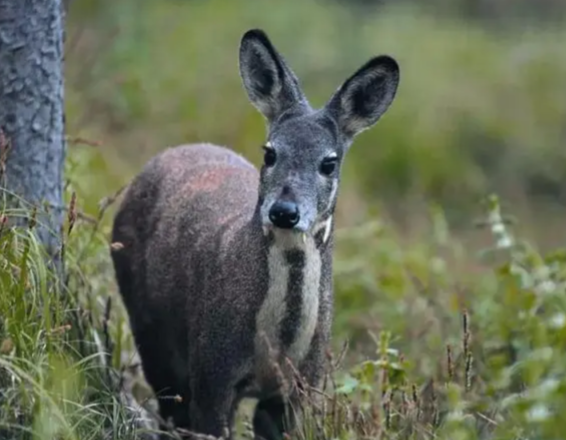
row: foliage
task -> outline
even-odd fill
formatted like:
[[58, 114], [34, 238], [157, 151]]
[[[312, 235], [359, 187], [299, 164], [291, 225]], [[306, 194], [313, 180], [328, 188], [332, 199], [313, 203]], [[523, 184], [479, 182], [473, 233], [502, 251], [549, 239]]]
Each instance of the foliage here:
[[[555, 203], [564, 197], [564, 128], [566, 102], [556, 91], [565, 89], [564, 29], [541, 26], [501, 29], [444, 17], [407, 5], [357, 11], [331, 2], [297, 2], [277, 6], [254, 3], [123, 0], [115, 2], [71, 1], [67, 39], [67, 124], [69, 135], [66, 194], [68, 217], [63, 251], [67, 274], [63, 281], [51, 275], [31, 229], [14, 227], [9, 219], [18, 216], [33, 217], [33, 210], [0, 210], [0, 438], [132, 439], [156, 425], [143, 419], [154, 414], [155, 404], [140, 374], [125, 313], [118, 297], [109, 256], [109, 228], [117, 192], [150, 156], [167, 145], [204, 140], [232, 146], [257, 162], [264, 130], [262, 119], [246, 100], [237, 72], [237, 42], [245, 28], [263, 26], [297, 72], [312, 103], [320, 105], [346, 76], [371, 55], [388, 52], [399, 59], [403, 73], [398, 98], [376, 128], [361, 135], [347, 157], [340, 198], [335, 261], [336, 314], [331, 364], [324, 392], [307, 390], [306, 416], [297, 438], [360, 439], [518, 439], [558, 438], [566, 427], [561, 415], [566, 387], [564, 275], [566, 271], [566, 252], [556, 248], [565, 210]], [[479, 210], [477, 201], [495, 188], [507, 205], [489, 197], [478, 222], [473, 220]], [[501, 215], [501, 209], [520, 216], [520, 223]], [[248, 430], [244, 407], [239, 430]]]
[[[117, 370], [112, 369], [110, 331], [117, 326], [110, 325], [110, 311], [106, 306], [107, 296], [103, 293], [111, 275], [104, 236], [97, 230], [98, 222], [77, 210], [76, 194], [71, 181], [67, 185], [68, 215], [64, 231], [65, 242], [60, 250], [66, 269], [66, 279], [60, 280], [47, 264], [48, 258], [35, 233], [39, 207], [13, 209], [1, 204], [0, 212], [0, 439], [78, 439], [135, 438], [133, 434], [138, 424], [135, 411], [127, 408], [128, 403], [119, 392]], [[29, 227], [13, 222], [17, 217], [29, 218]], [[123, 317], [117, 323], [123, 325]]]
[[228, 145], [259, 162], [264, 131], [262, 118], [249, 103], [242, 88], [237, 66], [238, 42], [243, 32], [251, 27], [263, 27], [297, 73], [306, 92], [314, 105], [322, 105], [338, 85], [369, 57], [383, 52], [394, 56], [401, 65], [401, 83], [395, 102], [375, 128], [362, 134], [348, 153], [343, 179], [348, 198], [359, 197], [372, 206], [381, 202], [402, 223], [414, 223], [414, 201], [427, 200], [441, 204], [450, 222], [465, 225], [479, 199], [494, 190], [516, 204], [545, 205], [566, 199], [566, 186], [563, 121], [566, 117], [566, 102], [557, 91], [566, 89], [566, 59], [563, 55], [564, 26], [536, 22], [514, 27], [482, 24], [443, 16], [432, 10], [405, 3], [361, 11], [331, 2], [293, 2], [277, 6], [277, 14], [269, 2], [231, 2], [224, 0], [197, 2], [120, 0], [113, 7], [96, 1], [82, 0], [71, 6], [67, 62], [69, 130], [74, 134], [102, 140], [107, 146], [101, 150], [117, 180], [123, 183], [156, 151], [181, 142], [208, 141]]
[[[500, 261], [493, 270], [475, 274], [478, 284], [466, 283], [465, 298], [459, 298], [461, 313], [455, 313], [450, 301], [460, 288], [458, 278], [452, 280], [448, 270], [437, 270], [450, 267], [448, 260], [431, 254], [421, 264], [429, 262], [429, 278], [418, 275], [407, 265], [395, 258], [398, 271], [413, 277], [419, 287], [416, 294], [402, 284], [387, 283], [387, 296], [397, 295], [395, 304], [384, 295], [379, 297], [374, 316], [384, 324], [376, 343], [378, 350], [374, 358], [362, 362], [340, 376], [338, 394], [357, 397], [356, 402], [365, 411], [361, 417], [362, 431], [373, 438], [416, 438], [491, 439], [558, 438], [565, 427], [560, 413], [565, 403], [563, 393], [566, 382], [563, 353], [566, 301], [566, 251], [560, 250], [541, 256], [528, 242], [514, 237], [506, 220], [501, 214], [498, 199], [494, 195], [487, 200], [487, 218], [479, 224], [491, 232], [494, 244], [480, 253], [483, 258], [499, 257]], [[421, 317], [412, 315], [409, 304], [424, 300], [431, 286], [434, 294], [434, 304], [420, 309]], [[428, 326], [413, 346], [410, 333], [422, 325]], [[399, 313], [391, 312], [393, 304], [400, 308]], [[401, 324], [387, 325], [389, 321]]]
[[[494, 196], [486, 203], [487, 216], [477, 224], [491, 233], [493, 245], [478, 255], [466, 255], [456, 238], [452, 237], [439, 211], [433, 211], [434, 227], [429, 240], [401, 247], [390, 227], [368, 223], [364, 229], [339, 229], [336, 281], [337, 315], [333, 355], [329, 354], [329, 373], [324, 391], [306, 390], [305, 418], [297, 438], [318, 438], [495, 439], [556, 438], [566, 428], [559, 409], [565, 404], [566, 364], [562, 348], [566, 337], [565, 250], [542, 256], [530, 244], [515, 237]], [[0, 397], [0, 429], [4, 438], [121, 438], [136, 438], [146, 428], [156, 426], [143, 422], [133, 400], [124, 398], [125, 393], [136, 395], [142, 405], [148, 394], [146, 385], [135, 387], [128, 369], [135, 360], [125, 314], [117, 299], [109, 259], [106, 225], [100, 222], [114, 197], [102, 201], [97, 219], [82, 211], [84, 204], [71, 180], [67, 186], [69, 203], [64, 254], [68, 278], [62, 287], [42, 264], [44, 256], [31, 230], [10, 226], [10, 217], [34, 213], [3, 211], [2, 216], [0, 278], [2, 286], [0, 298], [0, 376], [3, 391]], [[457, 258], [469, 265], [473, 261], [489, 261], [466, 278]], [[71, 150], [70, 163], [77, 163], [86, 150]], [[350, 350], [339, 350], [346, 339], [351, 341]], [[151, 405], [143, 415], [153, 414]]]

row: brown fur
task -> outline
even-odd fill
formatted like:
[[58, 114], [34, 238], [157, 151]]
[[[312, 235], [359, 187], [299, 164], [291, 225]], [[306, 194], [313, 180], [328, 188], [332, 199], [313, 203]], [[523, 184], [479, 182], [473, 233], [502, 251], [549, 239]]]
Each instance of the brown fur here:
[[[267, 242], [254, 215], [257, 200], [258, 172], [249, 162], [232, 152], [213, 145], [198, 144], [168, 149], [151, 160], [129, 187], [116, 217], [112, 241], [122, 243], [124, 248], [112, 254], [120, 287], [148, 382], [160, 396], [182, 395], [183, 403], [170, 399], [161, 399], [160, 404], [164, 417], [172, 416], [178, 426], [189, 427], [198, 431], [207, 429], [211, 423], [220, 426], [232, 424], [230, 420], [211, 420], [231, 413], [229, 408], [222, 408], [223, 403], [233, 405], [247, 394], [252, 395], [254, 345], [255, 319], [268, 284], [266, 262]], [[330, 302], [321, 305], [320, 321], [315, 340], [322, 342], [330, 327]], [[303, 372], [315, 382], [322, 373], [316, 368], [310, 372], [306, 361]], [[322, 360], [323, 349], [315, 344], [308, 356]], [[191, 401], [204, 402], [204, 407], [188, 406]], [[216, 393], [219, 401], [208, 401], [207, 397]], [[330, 279], [326, 279], [324, 288], [330, 293]], [[201, 275], [206, 273], [204, 285], [199, 285]], [[325, 263], [331, 264], [329, 254]]]

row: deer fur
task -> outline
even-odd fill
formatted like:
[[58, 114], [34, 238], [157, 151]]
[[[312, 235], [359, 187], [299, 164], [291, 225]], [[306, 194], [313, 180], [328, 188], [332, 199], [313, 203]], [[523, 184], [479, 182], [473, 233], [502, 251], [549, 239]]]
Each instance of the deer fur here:
[[159, 397], [159, 411], [164, 420], [171, 419], [175, 426], [203, 434], [232, 437], [233, 418], [241, 398], [258, 398], [253, 420], [255, 436], [267, 440], [280, 439], [295, 426], [298, 419], [292, 416], [300, 395], [293, 384], [291, 363], [310, 386], [319, 387], [325, 368], [325, 352], [329, 345], [333, 310], [332, 265], [334, 214], [342, 161], [356, 134], [374, 125], [393, 101], [399, 81], [399, 66], [393, 58], [384, 55], [372, 58], [342, 84], [322, 109], [311, 108], [296, 77], [262, 30], [253, 29], [244, 33], [240, 45], [240, 74], [250, 101], [268, 121], [264, 163], [259, 171], [246, 159], [227, 148], [210, 144], [183, 145], [169, 148], [152, 158], [129, 186], [115, 218], [111, 240], [122, 244], [111, 251], [119, 290], [124, 302], [147, 380]]

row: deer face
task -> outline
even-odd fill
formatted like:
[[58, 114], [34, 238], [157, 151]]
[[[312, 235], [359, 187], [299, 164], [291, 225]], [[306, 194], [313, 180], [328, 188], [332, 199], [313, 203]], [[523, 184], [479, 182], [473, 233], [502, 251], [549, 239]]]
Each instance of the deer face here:
[[387, 56], [380, 56], [371, 59], [343, 83], [323, 108], [315, 110], [311, 107], [303, 93], [296, 77], [262, 31], [252, 30], [243, 35], [240, 50], [240, 73], [250, 101], [268, 121], [268, 136], [264, 146], [264, 162], [261, 168], [259, 195], [261, 221], [265, 229], [273, 228], [301, 233], [313, 233], [329, 221], [334, 211], [340, 178], [341, 165], [346, 152], [357, 134], [375, 124], [394, 99], [399, 81], [399, 69], [395, 60]]

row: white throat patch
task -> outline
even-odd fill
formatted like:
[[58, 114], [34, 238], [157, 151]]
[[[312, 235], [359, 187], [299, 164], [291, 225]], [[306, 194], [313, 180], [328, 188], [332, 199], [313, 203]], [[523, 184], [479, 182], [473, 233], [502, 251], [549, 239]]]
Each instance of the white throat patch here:
[[[269, 342], [269, 347], [277, 353], [287, 356], [295, 366], [307, 355], [318, 320], [321, 270], [322, 261], [320, 253], [315, 244], [314, 237], [309, 234], [303, 239], [298, 234], [279, 231], [275, 231], [275, 243], [269, 247], [268, 256], [269, 285], [267, 293], [256, 319], [257, 332], [255, 341], [256, 351], [260, 365], [269, 361], [265, 337]], [[286, 301], [290, 282], [289, 277], [291, 272], [289, 264], [286, 258], [286, 252], [295, 249], [304, 252], [304, 264], [302, 268], [301, 305], [298, 321], [294, 323], [296, 327], [294, 340], [285, 352], [281, 354], [281, 326], [287, 311], [287, 305]]]

